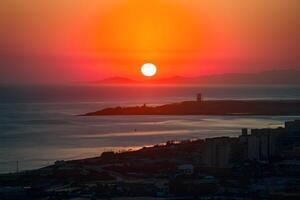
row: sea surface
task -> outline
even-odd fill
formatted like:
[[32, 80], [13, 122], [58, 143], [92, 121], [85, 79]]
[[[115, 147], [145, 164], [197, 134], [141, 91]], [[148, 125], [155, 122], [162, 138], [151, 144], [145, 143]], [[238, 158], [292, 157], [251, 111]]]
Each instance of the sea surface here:
[[300, 99], [300, 86], [187, 86], [183, 87], [167, 86], [140, 86], [136, 87], [122, 86], [107, 87], [80, 85], [70, 85], [68, 86], [47, 86], [33, 87], [26, 86], [20, 87], [0, 86], [0, 173], [15, 172], [18, 167], [20, 171], [42, 167], [51, 164], [57, 160], [65, 160], [85, 158], [99, 155], [104, 151], [121, 151], [129, 149], [136, 149], [146, 145], [151, 145], [168, 141], [223, 136], [239, 136], [241, 128], [257, 128], [282, 126], [286, 120], [300, 119], [300, 116], [219, 116], [111, 116], [81, 117], [77, 115], [111, 106], [141, 105], [145, 103], [149, 105], [156, 105], [186, 100], [194, 100], [197, 93], [202, 92], [204, 99], [271, 99], [276, 100], [289, 99], [293, 100]]

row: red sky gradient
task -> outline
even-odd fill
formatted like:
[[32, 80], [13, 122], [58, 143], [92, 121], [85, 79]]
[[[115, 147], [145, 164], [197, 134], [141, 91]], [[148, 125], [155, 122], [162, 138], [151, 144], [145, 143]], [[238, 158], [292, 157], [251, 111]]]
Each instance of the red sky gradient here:
[[184, 76], [195, 76], [236, 72], [240, 73], [279, 69], [299, 68], [300, 58], [300, 15], [299, 11], [300, 1], [296, 0], [209, 0], [205, 1], [191, 0], [153, 0], [149, 1], [131, 0], [85, 0], [1, 0], [0, 8], [0, 83], [10, 84], [41, 83], [64, 83], [82, 81], [90, 81], [115, 76], [122, 76], [135, 79], [141, 79], [140, 67], [143, 63], [150, 62], [158, 66], [157, 77]]

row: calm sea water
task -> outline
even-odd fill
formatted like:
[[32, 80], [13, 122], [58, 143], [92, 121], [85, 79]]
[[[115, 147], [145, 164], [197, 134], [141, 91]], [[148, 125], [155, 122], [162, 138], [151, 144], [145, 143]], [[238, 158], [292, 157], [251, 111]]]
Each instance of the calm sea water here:
[[0, 87], [0, 173], [16, 171], [16, 162], [18, 161], [20, 170], [24, 170], [36, 168], [51, 164], [56, 160], [64, 159], [64, 160], [81, 158], [100, 155], [105, 150], [121, 150], [155, 144], [171, 140], [179, 140], [195, 138], [202, 138], [220, 136], [236, 136], [240, 134], [240, 129], [245, 127], [250, 128], [275, 127], [280, 126], [287, 120], [300, 119], [298, 116], [292, 117], [254, 117], [194, 116], [122, 116], [80, 117], [76, 115], [100, 109], [108, 106], [125, 105], [137, 105], [145, 103], [152, 105], [194, 99], [196, 93], [202, 92], [205, 99], [300, 99], [300, 86], [275, 86], [271, 87], [253, 86], [242, 87], [232, 86], [173, 87], [109, 87], [87, 86], [68, 86], [62, 87]]

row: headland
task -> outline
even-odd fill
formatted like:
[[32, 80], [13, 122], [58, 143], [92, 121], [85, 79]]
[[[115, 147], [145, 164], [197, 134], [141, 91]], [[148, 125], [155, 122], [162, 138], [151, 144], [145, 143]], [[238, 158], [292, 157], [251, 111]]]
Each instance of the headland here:
[[196, 101], [185, 101], [177, 103], [174, 103], [157, 106], [148, 106], [145, 104], [141, 106], [123, 107], [117, 106], [119, 107], [106, 108], [98, 111], [86, 113], [80, 116], [89, 116], [112, 115], [250, 115], [263, 115], [268, 116], [272, 115], [293, 116], [300, 115], [300, 100], [202, 100], [201, 95], [199, 94]]

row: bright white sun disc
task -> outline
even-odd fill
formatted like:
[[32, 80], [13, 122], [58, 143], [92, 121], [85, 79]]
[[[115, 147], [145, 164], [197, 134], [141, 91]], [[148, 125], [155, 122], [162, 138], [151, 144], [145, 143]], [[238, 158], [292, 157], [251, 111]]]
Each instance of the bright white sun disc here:
[[142, 74], [145, 76], [150, 77], [155, 75], [157, 71], [157, 69], [155, 65], [151, 63], [146, 63], [142, 65], [141, 70]]

